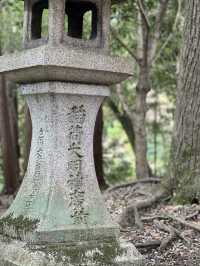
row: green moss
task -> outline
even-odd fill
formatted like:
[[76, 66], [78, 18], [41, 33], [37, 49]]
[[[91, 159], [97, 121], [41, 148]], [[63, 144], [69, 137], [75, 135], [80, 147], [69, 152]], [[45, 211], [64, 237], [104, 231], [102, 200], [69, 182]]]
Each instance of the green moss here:
[[82, 243], [79, 247], [79, 245], [75, 245], [67, 246], [59, 244], [58, 245], [46, 246], [40, 249], [39, 251], [41, 251], [45, 253], [47, 258], [54, 258], [55, 262], [58, 263], [64, 262], [65, 263], [69, 263], [73, 265], [80, 265], [78, 264], [84, 265], [93, 264], [97, 266], [111, 265], [115, 265], [114, 262], [116, 257], [122, 255], [123, 251], [115, 240], [111, 241], [111, 240], [103, 243], [99, 243], [95, 241], [93, 243], [89, 243], [90, 245]]
[[13, 239], [23, 240], [23, 236], [29, 233], [30, 233], [34, 232], [37, 227], [39, 220], [37, 219], [31, 220], [30, 218], [22, 216], [14, 217], [13, 213], [9, 215], [0, 219], [0, 235], [1, 235], [8, 238]]

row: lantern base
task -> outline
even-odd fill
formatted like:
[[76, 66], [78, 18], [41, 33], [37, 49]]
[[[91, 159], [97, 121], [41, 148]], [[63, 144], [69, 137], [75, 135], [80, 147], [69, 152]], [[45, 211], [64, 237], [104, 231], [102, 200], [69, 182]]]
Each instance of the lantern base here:
[[11, 240], [6, 243], [4, 238], [4, 241], [0, 242], [0, 266], [29, 266], [27, 265], [36, 266], [104, 266], [141, 266], [146, 265], [143, 258], [136, 249], [131, 243], [121, 242], [119, 243], [114, 240], [113, 241], [102, 243], [104, 242], [99, 243], [99, 241], [87, 242], [82, 242], [74, 244], [67, 243], [51, 245], [29, 246], [24, 242]]

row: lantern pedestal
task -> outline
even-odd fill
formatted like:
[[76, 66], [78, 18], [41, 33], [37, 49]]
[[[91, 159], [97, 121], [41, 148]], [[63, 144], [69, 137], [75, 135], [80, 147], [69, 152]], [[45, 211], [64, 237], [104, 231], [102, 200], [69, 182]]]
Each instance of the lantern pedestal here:
[[96, 116], [104, 98], [109, 95], [109, 88], [105, 86], [89, 85], [61, 82], [43, 82], [21, 86], [22, 95], [25, 95], [31, 114], [33, 129], [31, 150], [27, 172], [21, 187], [13, 204], [0, 221], [0, 233], [4, 240], [0, 244], [0, 265], [15, 265], [19, 266], [36, 265], [70, 265], [74, 266], [111, 265], [142, 265], [142, 258], [132, 244], [119, 244], [119, 228], [111, 219], [107, 211], [99, 189], [95, 172], [93, 154], [93, 138]]
[[141, 266], [145, 265], [143, 258], [131, 243], [128, 244], [123, 242], [101, 242], [97, 241], [77, 243], [77, 245], [68, 244], [61, 244], [46, 246], [29, 246], [25, 243], [17, 241], [13, 241], [7, 244], [5, 242], [0, 242], [0, 266], [69, 266]]

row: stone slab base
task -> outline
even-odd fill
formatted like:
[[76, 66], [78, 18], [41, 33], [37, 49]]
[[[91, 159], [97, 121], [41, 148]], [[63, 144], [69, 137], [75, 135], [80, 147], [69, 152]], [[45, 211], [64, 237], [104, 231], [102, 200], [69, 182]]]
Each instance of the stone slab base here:
[[120, 241], [120, 243], [114, 242], [101, 243], [97, 242], [83, 242], [76, 245], [72, 245], [60, 244], [45, 246], [28, 246], [24, 243], [19, 241], [13, 241], [7, 242], [0, 241], [0, 266], [144, 266], [145, 263], [143, 258], [132, 244]]

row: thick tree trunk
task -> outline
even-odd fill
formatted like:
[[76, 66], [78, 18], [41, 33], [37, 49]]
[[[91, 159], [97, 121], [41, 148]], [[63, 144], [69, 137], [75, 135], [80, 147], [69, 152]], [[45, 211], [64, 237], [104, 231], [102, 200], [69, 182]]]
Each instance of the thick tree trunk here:
[[103, 161], [103, 121], [103, 111], [102, 107], [101, 107], [98, 114], [95, 126], [94, 139], [94, 157], [96, 173], [98, 182], [101, 189], [105, 189], [108, 187], [104, 178]]
[[5, 80], [3, 76], [0, 76], [0, 129], [1, 141], [3, 160], [5, 182], [4, 189], [4, 193], [8, 194], [12, 194], [16, 191], [18, 184], [17, 180], [18, 180], [19, 169], [18, 166], [18, 158], [12, 135], [14, 131], [11, 130], [10, 121], [10, 116], [8, 106], [9, 103], [6, 91], [6, 84]]
[[200, 39], [200, 33], [199, 29], [200, 21], [200, 2], [195, 0], [188, 0], [185, 30], [185, 37], [180, 66], [181, 66], [178, 86], [177, 105], [175, 120], [171, 158], [171, 178], [168, 186], [174, 194], [177, 199], [182, 202], [189, 201], [196, 199], [200, 200], [200, 118], [200, 51], [199, 47]]

